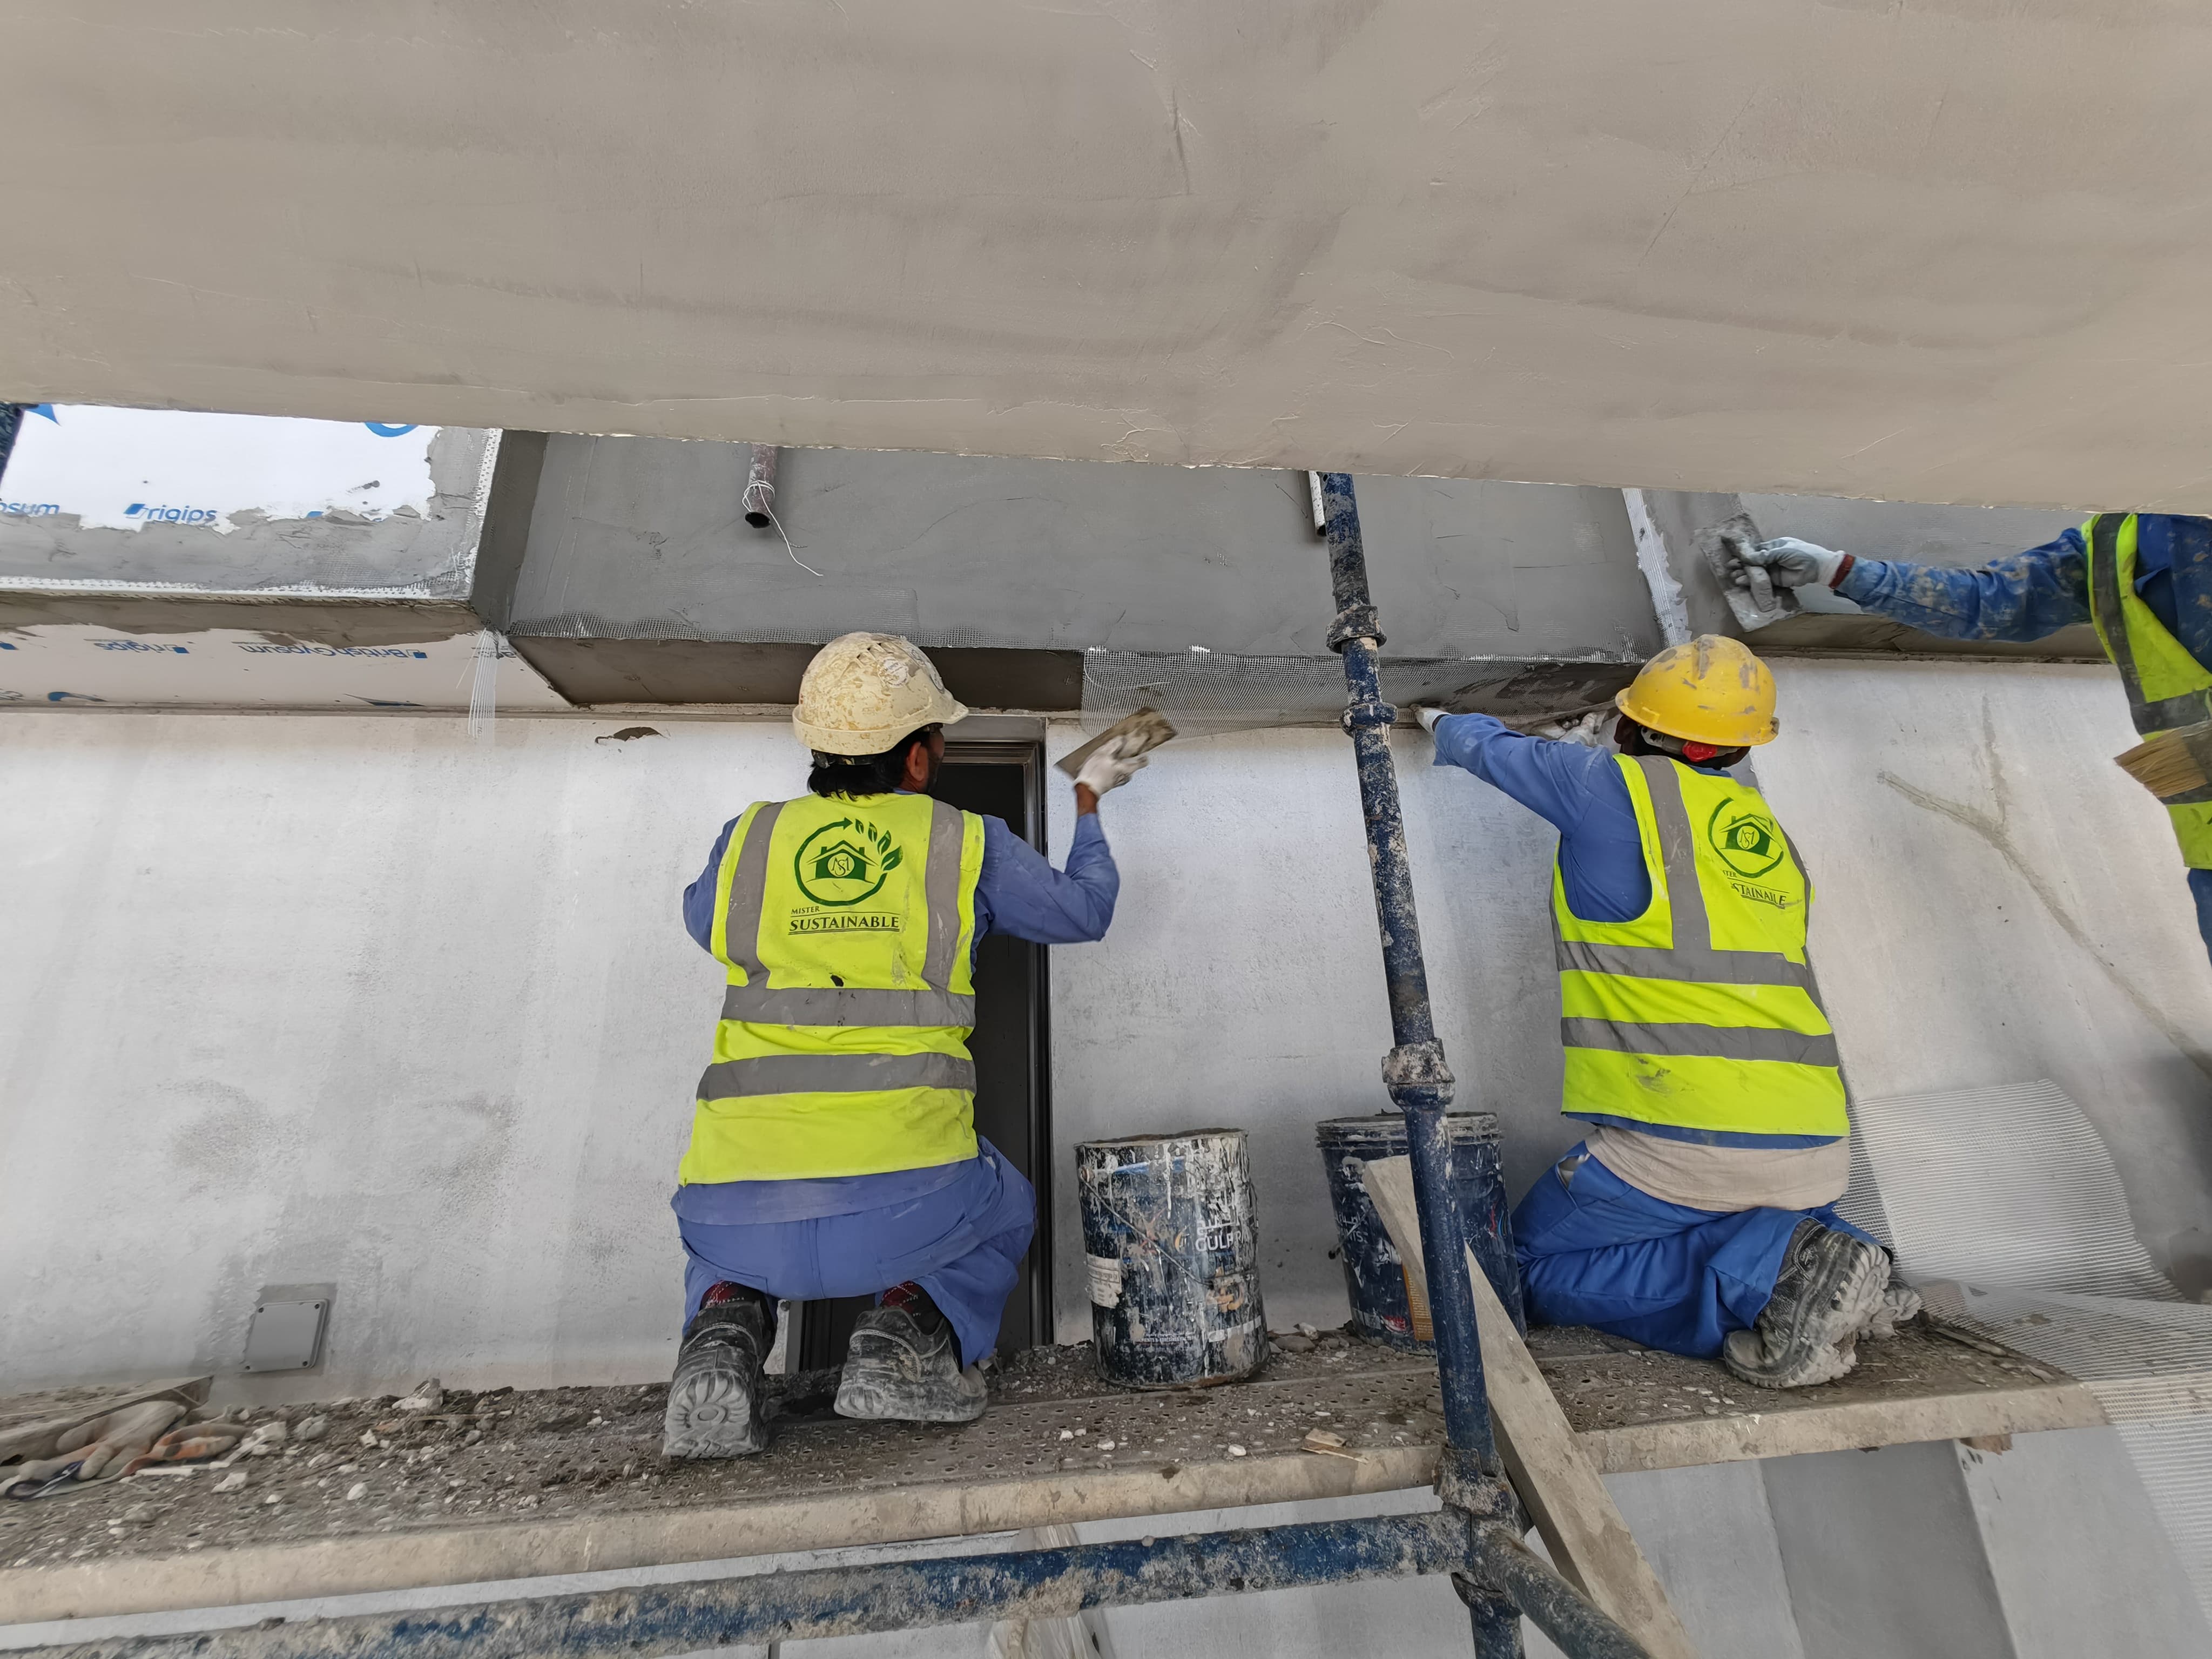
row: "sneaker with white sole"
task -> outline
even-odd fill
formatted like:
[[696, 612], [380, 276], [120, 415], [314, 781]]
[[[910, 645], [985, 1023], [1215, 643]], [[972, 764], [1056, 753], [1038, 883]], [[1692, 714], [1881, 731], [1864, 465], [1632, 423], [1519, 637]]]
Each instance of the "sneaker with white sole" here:
[[762, 1374], [764, 1359], [774, 1339], [775, 1304], [745, 1286], [716, 1285], [699, 1310], [686, 1330], [670, 1388], [664, 1419], [664, 1455], [673, 1459], [720, 1459], [752, 1455], [764, 1449], [768, 1438], [762, 1408]]
[[924, 1302], [921, 1320], [906, 1306], [890, 1301], [860, 1314], [851, 1338], [835, 1402], [836, 1413], [851, 1419], [958, 1424], [979, 1419], [988, 1404], [988, 1389], [979, 1366], [962, 1366], [956, 1334], [942, 1314]]
[[1800, 1223], [1791, 1236], [1772, 1296], [1751, 1329], [1731, 1333], [1723, 1342], [1722, 1358], [1729, 1372], [1753, 1386], [1773, 1389], [1799, 1388], [1834, 1381], [1855, 1368], [1856, 1342], [1884, 1310], [1891, 1264], [1887, 1252], [1852, 1235], [1828, 1228], [1809, 1218]]

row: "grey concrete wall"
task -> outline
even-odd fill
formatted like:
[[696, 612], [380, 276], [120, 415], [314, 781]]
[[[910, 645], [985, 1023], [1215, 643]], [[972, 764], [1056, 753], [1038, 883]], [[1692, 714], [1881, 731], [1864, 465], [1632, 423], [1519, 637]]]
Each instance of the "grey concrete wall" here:
[[1805, 1659], [1858, 1659], [1877, 1653], [1887, 1659], [2020, 1659], [1952, 1446], [1940, 1443], [1770, 1460], [1764, 1467], [1767, 1500]]
[[[1741, 1462], [1607, 1477], [1605, 1484], [1673, 1604], [1699, 1659], [1806, 1659], [1759, 1462]], [[1557, 1647], [1523, 1621], [1528, 1659], [1563, 1659]], [[1531, 1547], [1541, 1550], [1540, 1539], [1530, 1538]]]
[[[1334, 612], [1323, 544], [1313, 535], [1305, 478], [1299, 473], [1000, 460], [823, 450], [785, 452], [775, 506], [785, 532], [748, 527], [738, 513], [746, 452], [728, 445], [553, 437], [510, 619], [520, 650], [575, 702], [791, 702], [809, 647], [856, 628], [899, 632], [948, 651], [944, 667], [956, 693], [975, 706], [1234, 713], [1255, 719], [1330, 719], [1343, 700], [1340, 670], [1324, 641]], [[1606, 696], [1658, 639], [1618, 492], [1534, 485], [1380, 477], [1358, 485], [1374, 588], [1385, 617], [1393, 696], [1453, 696], [1527, 712]], [[1513, 684], [1527, 666], [1564, 661], [1598, 666]]]
[[2178, 1656], [2212, 1652], [2212, 1629], [2118, 1431], [2095, 1429], [2017, 1437], [2005, 1450], [1953, 1449], [2020, 1659], [2074, 1659], [2090, 1653]]
[[[1302, 473], [994, 460], [799, 448], [784, 453], [775, 507], [791, 540], [744, 525], [738, 506], [747, 461], [742, 447], [650, 440], [555, 438], [550, 441], [512, 621], [521, 634], [815, 642], [857, 628], [904, 633], [930, 645], [1252, 657], [1323, 657], [1333, 608], [1323, 548], [1314, 534]], [[1390, 653], [1407, 658], [1540, 658], [1638, 654], [1656, 637], [1617, 492], [1520, 484], [1371, 477], [1358, 483], [1373, 582], [1389, 621]]]
[[272, 589], [435, 601], [468, 599], [481, 529], [477, 501], [486, 453], [496, 434], [479, 429], [447, 426], [432, 439], [429, 453], [434, 495], [428, 514], [401, 513], [374, 521], [343, 522], [333, 518], [263, 518], [224, 532], [206, 526], [156, 523], [132, 530], [82, 527], [73, 513], [25, 517], [0, 514], [0, 583], [9, 586], [157, 584], [167, 589], [247, 593]]

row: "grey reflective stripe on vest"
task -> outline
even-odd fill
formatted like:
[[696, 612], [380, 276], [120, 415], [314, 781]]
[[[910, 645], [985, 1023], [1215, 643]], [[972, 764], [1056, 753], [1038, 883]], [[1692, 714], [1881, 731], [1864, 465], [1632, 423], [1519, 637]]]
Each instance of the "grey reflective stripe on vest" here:
[[826, 988], [774, 988], [757, 983], [726, 987], [721, 1019], [787, 1025], [973, 1027], [975, 1023], [975, 997], [933, 989], [913, 990]]
[[1720, 1058], [1751, 1061], [1776, 1061], [1832, 1068], [1840, 1066], [1835, 1037], [1766, 1028], [1715, 1026], [1698, 1024], [1636, 1024], [1585, 1018], [1568, 1018], [1561, 1020], [1562, 1042], [1566, 1047], [1668, 1056]]
[[1697, 870], [1692, 828], [1674, 762], [1662, 757], [1644, 756], [1634, 757], [1646, 781], [1660, 844], [1675, 947], [1710, 953], [1712, 947], [1710, 921]]
[[1778, 953], [1603, 945], [1558, 939], [1555, 917], [1555, 958], [1559, 969], [1649, 979], [1664, 979], [1719, 984], [1789, 986], [1812, 991], [1814, 981], [1809, 968]]
[[707, 1067], [700, 1080], [698, 1098], [708, 1100], [795, 1093], [858, 1093], [925, 1088], [973, 1092], [975, 1086], [974, 1063], [969, 1058], [937, 1053], [902, 1054], [774, 1055], [717, 1062]]
[[759, 957], [758, 933], [764, 905], [770, 840], [784, 803], [763, 803], [749, 824], [731, 883], [725, 927], [726, 951], [729, 961], [744, 970], [750, 982], [762, 983], [766, 971]]
[[[2145, 700], [2124, 605], [2118, 561], [2118, 539], [2127, 514], [2098, 514], [2090, 520], [2089, 571], [2093, 616], [2100, 623], [2107, 649], [2123, 679], [2132, 720], [2140, 735], [2147, 736], [2203, 721], [2212, 715], [2212, 693], [2193, 692], [2151, 702]], [[2168, 805], [2185, 805], [2202, 798], [2194, 792], [2190, 796], [2170, 799]]]
[[[956, 950], [961, 929], [959, 904], [965, 820], [962, 811], [941, 801], [933, 801], [925, 884], [928, 938], [923, 972], [926, 985], [940, 992], [948, 989], [954, 972]], [[941, 1023], [973, 1024], [972, 1020]]]

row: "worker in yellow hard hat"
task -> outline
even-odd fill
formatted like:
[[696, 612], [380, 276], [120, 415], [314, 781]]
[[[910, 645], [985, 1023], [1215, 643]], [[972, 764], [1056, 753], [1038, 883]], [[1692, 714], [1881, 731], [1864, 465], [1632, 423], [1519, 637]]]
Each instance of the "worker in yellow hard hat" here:
[[1531, 1313], [1543, 1323], [1591, 1326], [1675, 1352], [1722, 1358], [1747, 1382], [1780, 1389], [1827, 1381], [1851, 1369], [1859, 1337], [1917, 1310], [1911, 1291], [1891, 1289], [1888, 1255], [1832, 1210], [1849, 1182], [1848, 1118], [1834, 1042], [1806, 955], [1812, 882], [1759, 790], [1729, 770], [1778, 732], [1772, 674], [1741, 641], [1708, 635], [1660, 653], [1618, 696], [1609, 753], [1594, 720], [1558, 737], [1522, 735], [1486, 714], [1417, 711], [1435, 740], [1437, 763], [1466, 769], [1545, 818], [1559, 831], [1551, 903], [1565, 1054], [1563, 1111], [1589, 1125], [1583, 1141], [1536, 1181], [1512, 1218]]
[[[2212, 518], [2191, 514], [2106, 513], [2094, 515], [2047, 543], [1972, 569], [1861, 556], [1790, 536], [1733, 551], [1729, 580], [1753, 593], [1776, 587], [1829, 589], [1864, 609], [1943, 638], [2028, 642], [2071, 625], [2089, 622], [2118, 672], [2136, 731], [2145, 738], [2198, 731], [2212, 716]], [[2201, 937], [2212, 950], [2212, 790], [2194, 770], [2160, 796], [2179, 842]]]
[[781, 1300], [874, 1296], [851, 1337], [835, 1405], [848, 1418], [942, 1422], [971, 1420], [987, 1403], [979, 1361], [990, 1352], [1036, 1224], [1033, 1188], [974, 1128], [974, 951], [988, 932], [1056, 945], [1103, 938], [1114, 912], [1119, 878], [1097, 817], [1098, 799], [1146, 763], [1141, 754], [1111, 742], [1089, 757], [1075, 781], [1076, 823], [1065, 871], [1058, 871], [1003, 823], [930, 798], [945, 752], [944, 726], [966, 715], [926, 654], [898, 636], [852, 633], [823, 647], [805, 673], [793, 726], [812, 758], [805, 795], [752, 805], [726, 824], [683, 905], [688, 931], [726, 969], [721, 1010], [672, 1204], [687, 1255], [685, 1329], [664, 1414], [664, 1451], [675, 1458], [734, 1457], [764, 1446], [760, 1382]]

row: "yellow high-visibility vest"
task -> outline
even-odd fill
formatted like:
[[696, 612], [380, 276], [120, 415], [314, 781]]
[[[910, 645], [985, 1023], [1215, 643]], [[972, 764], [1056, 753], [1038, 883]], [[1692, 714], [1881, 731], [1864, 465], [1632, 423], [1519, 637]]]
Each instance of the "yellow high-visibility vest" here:
[[1563, 1109], [1568, 1114], [1706, 1132], [1778, 1137], [1843, 1137], [1850, 1127], [1836, 1045], [1805, 952], [1812, 884], [1759, 793], [1741, 781], [1659, 757], [1616, 757], [1635, 809], [1652, 897], [1644, 913], [1626, 922], [1590, 922], [1572, 915], [1555, 860], [1553, 908], [1566, 1058]]
[[678, 1171], [682, 1184], [829, 1177], [931, 1167], [975, 1157], [974, 1066], [965, 1042], [975, 1019], [971, 955], [983, 844], [982, 819], [922, 795], [888, 794], [846, 799], [814, 797], [750, 806], [732, 832], [718, 869], [711, 950], [729, 970], [713, 1057], [699, 1084], [691, 1140]]
[[[2136, 592], [2139, 524], [2136, 514], [2100, 514], [2087, 520], [2081, 531], [2087, 550], [2087, 580], [2093, 622], [2104, 647], [2121, 673], [2136, 730], [2145, 738], [2212, 719], [2212, 670], [2198, 661], [2162, 623]], [[2195, 868], [2212, 868], [2212, 786], [2163, 799], [2186, 865]]]

